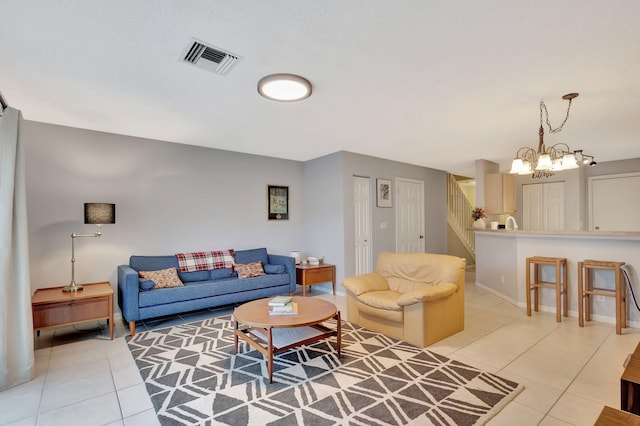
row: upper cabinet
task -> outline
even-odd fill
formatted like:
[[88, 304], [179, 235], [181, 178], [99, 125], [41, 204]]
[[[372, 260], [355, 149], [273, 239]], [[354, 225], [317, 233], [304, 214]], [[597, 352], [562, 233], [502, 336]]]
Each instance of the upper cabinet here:
[[485, 186], [484, 190], [485, 202], [485, 210], [487, 214], [499, 214], [512, 213], [516, 211], [515, 176], [510, 174], [500, 173], [491, 173], [485, 175]]

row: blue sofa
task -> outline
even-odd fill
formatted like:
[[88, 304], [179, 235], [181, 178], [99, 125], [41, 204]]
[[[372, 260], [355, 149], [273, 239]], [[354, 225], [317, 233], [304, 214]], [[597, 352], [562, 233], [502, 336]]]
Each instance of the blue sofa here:
[[[268, 254], [266, 248], [235, 251], [235, 263], [245, 264], [261, 260], [263, 265], [283, 265], [285, 271], [281, 273], [268, 273], [262, 276], [240, 279], [229, 268], [190, 272], [179, 272], [177, 255], [157, 256], [130, 256], [129, 265], [118, 265], [118, 301], [123, 317], [129, 324], [131, 337], [135, 335], [135, 322], [140, 320], [240, 302], [294, 292], [296, 288], [296, 278], [295, 259], [287, 256]], [[151, 271], [165, 269], [175, 267], [184, 287], [156, 288], [146, 291], [141, 290], [139, 271]], [[283, 268], [279, 267], [265, 268], [268, 272]]]

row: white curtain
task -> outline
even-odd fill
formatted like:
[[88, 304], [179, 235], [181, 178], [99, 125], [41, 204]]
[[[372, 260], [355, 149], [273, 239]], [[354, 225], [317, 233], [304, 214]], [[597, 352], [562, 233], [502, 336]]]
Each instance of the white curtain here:
[[28, 240], [24, 156], [24, 152], [20, 138], [20, 129], [22, 118], [20, 111], [7, 107], [0, 117], [0, 391], [4, 390], [32, 379], [34, 370], [33, 331], [31, 305], [31, 289], [29, 273]]

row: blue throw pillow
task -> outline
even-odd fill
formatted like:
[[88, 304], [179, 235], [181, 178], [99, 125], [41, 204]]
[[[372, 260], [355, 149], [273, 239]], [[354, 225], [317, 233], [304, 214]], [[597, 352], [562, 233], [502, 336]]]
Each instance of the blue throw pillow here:
[[217, 279], [230, 278], [232, 274], [232, 272], [230, 268], [222, 268], [218, 269], [214, 269], [210, 271], [210, 279], [215, 280]]
[[147, 279], [141, 279], [139, 282], [139, 289], [142, 291], [147, 291], [153, 289], [155, 286], [155, 282], [151, 280]]
[[286, 272], [286, 270], [285, 265], [277, 264], [264, 264], [263, 267], [266, 274], [281, 274]]

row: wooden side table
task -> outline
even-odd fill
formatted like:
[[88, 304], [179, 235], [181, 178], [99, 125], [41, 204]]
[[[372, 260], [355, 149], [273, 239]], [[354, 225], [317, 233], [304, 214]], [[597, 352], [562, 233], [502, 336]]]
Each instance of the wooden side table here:
[[327, 264], [323, 264], [315, 266], [307, 265], [308, 266], [296, 265], [296, 280], [298, 284], [302, 285], [303, 291], [303, 296], [306, 296], [306, 287], [310, 285], [318, 284], [326, 282], [332, 282], [333, 295], [335, 295], [336, 278], [335, 280], [336, 272], [335, 265]]
[[84, 290], [76, 292], [62, 292], [63, 287], [45, 288], [37, 289], [32, 297], [33, 327], [35, 331], [52, 328], [84, 322], [106, 319], [109, 325], [111, 341], [113, 340], [114, 332], [113, 314], [114, 304], [113, 298], [114, 292], [109, 282], [99, 282], [101, 283], [83, 284]]
[[640, 426], [640, 416], [630, 413], [618, 410], [608, 406], [604, 406], [599, 416], [593, 426]]
[[635, 350], [631, 355], [621, 377], [621, 409], [624, 411], [639, 415], [640, 413], [640, 344], [638, 344]]

